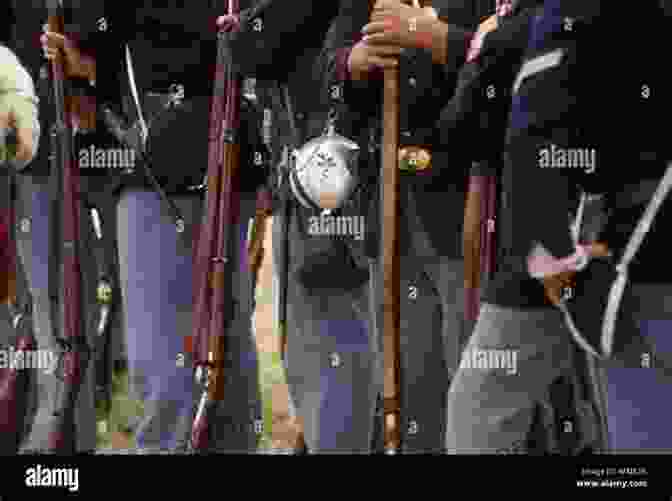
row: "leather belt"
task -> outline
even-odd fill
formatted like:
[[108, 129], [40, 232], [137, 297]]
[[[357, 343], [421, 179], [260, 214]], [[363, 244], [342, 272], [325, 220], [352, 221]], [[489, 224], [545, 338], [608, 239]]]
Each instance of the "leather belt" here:
[[416, 173], [427, 170], [431, 168], [431, 161], [432, 157], [431, 153], [428, 149], [418, 146], [404, 146], [399, 149], [398, 155], [399, 169], [405, 172], [412, 173]]

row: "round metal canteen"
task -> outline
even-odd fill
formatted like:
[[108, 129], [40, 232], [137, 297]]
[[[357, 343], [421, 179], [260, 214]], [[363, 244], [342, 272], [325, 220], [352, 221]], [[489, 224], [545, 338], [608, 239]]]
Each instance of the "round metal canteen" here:
[[341, 207], [353, 193], [357, 185], [358, 180], [354, 173], [354, 169], [359, 153], [359, 146], [352, 141], [329, 130], [328, 134], [315, 138], [293, 153], [295, 158], [294, 168], [291, 173], [290, 180], [292, 191], [301, 204], [308, 208], [333, 210]]

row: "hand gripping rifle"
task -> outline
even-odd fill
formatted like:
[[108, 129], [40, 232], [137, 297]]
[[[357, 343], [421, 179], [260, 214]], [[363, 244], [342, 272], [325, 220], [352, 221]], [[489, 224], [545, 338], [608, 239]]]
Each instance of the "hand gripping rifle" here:
[[[51, 159], [52, 163], [52, 177], [60, 184], [58, 191], [61, 199], [59, 216], [60, 232], [55, 232], [61, 243], [56, 254], [60, 259], [59, 283], [62, 301], [62, 336], [58, 337], [62, 352], [63, 388], [57, 399], [54, 415], [54, 424], [49, 437], [49, 450], [56, 454], [72, 455], [76, 453], [76, 434], [75, 411], [83, 379], [86, 373], [90, 359], [90, 350], [84, 335], [82, 301], [82, 281], [79, 251], [79, 177], [73, 157], [73, 135], [71, 125], [73, 96], [66, 96], [66, 77], [62, 60], [57, 59], [52, 62], [52, 78], [56, 116], [51, 135], [52, 141]], [[50, 31], [64, 34], [63, 0], [48, 0], [48, 23]]]
[[[239, 212], [237, 193], [238, 172], [240, 160], [240, 148], [238, 137], [240, 115], [241, 81], [234, 73], [231, 59], [230, 36], [232, 31], [239, 29], [239, 23], [234, 23], [219, 29], [218, 37], [217, 69], [210, 114], [209, 158], [204, 220], [198, 242], [195, 273], [195, 295], [193, 335], [196, 378], [203, 386], [203, 392], [193, 424], [190, 448], [197, 452], [205, 452], [213, 440], [209, 418], [216, 405], [223, 399], [225, 348], [225, 331], [229, 328], [234, 307], [232, 292], [232, 258], [239, 234], [233, 230]], [[229, 0], [229, 16], [236, 18], [239, 13], [239, 0]]]

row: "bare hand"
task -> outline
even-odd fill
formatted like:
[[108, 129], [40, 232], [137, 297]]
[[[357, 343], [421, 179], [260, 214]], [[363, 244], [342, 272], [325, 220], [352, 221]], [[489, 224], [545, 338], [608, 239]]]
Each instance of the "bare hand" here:
[[557, 305], [562, 302], [563, 294], [564, 290], [574, 288], [576, 272], [574, 271], [569, 271], [549, 276], [543, 278], [543, 283], [546, 293], [546, 297], [550, 300], [552, 304]]
[[[553, 275], [547, 276], [542, 279], [546, 293], [546, 297], [550, 300], [552, 304], [557, 305], [562, 302], [563, 295], [563, 291], [569, 288], [573, 288], [575, 284], [576, 271], [566, 271]], [[608, 246], [604, 243], [597, 242], [586, 246], [590, 258], [605, 257], [609, 255], [609, 251]]]
[[410, 6], [398, 0], [378, 0], [374, 6], [370, 21], [380, 21], [393, 18], [406, 23], [414, 17], [421, 17], [428, 16], [436, 18], [436, 12], [431, 8], [418, 8]]
[[362, 40], [355, 45], [352, 49], [348, 61], [348, 67], [351, 75], [354, 80], [363, 80], [374, 68], [393, 68], [399, 65], [397, 59], [401, 52], [401, 47], [394, 45], [386, 45], [380, 44], [372, 45]]
[[379, 0], [374, 7], [369, 23], [361, 30], [365, 35], [364, 40], [374, 45], [396, 45], [406, 48], [431, 48], [432, 41], [432, 25], [437, 22], [436, 13], [432, 8], [417, 8], [406, 5], [397, 0]]
[[96, 71], [96, 64], [95, 59], [82, 53], [72, 40], [58, 33], [46, 31], [47, 27], [45, 24], [45, 32], [40, 38], [41, 44], [45, 58], [51, 61], [58, 60], [64, 56], [63, 60], [65, 67], [66, 78], [84, 78], [95, 81]]
[[486, 34], [492, 31], [497, 29], [498, 25], [498, 15], [492, 15], [480, 24], [477, 30], [477, 34]]

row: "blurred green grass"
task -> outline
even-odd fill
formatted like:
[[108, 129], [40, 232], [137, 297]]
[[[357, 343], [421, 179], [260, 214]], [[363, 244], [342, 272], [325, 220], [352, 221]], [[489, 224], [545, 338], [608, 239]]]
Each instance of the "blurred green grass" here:
[[[113, 376], [111, 409], [107, 415], [101, 402], [97, 407], [97, 421], [99, 425], [97, 431], [97, 449], [108, 449], [113, 447], [113, 436], [118, 433], [127, 434], [129, 423], [137, 422], [143, 415], [143, 404], [129, 396], [129, 382], [128, 371], [117, 371]], [[285, 376], [280, 355], [276, 353], [259, 353], [259, 379], [263, 410], [263, 432], [260, 438], [259, 449], [270, 449], [272, 445], [273, 399], [273, 391], [276, 384], [285, 384]], [[107, 422], [104, 426], [100, 426], [100, 422]]]
[[273, 391], [277, 384], [285, 385], [285, 374], [282, 363], [281, 357], [279, 353], [272, 352], [270, 353], [259, 353], [259, 361], [260, 383], [263, 408], [264, 432], [261, 441], [260, 448], [265, 449], [271, 448], [271, 441], [273, 421]]
[[[142, 403], [132, 398], [129, 393], [129, 377], [127, 369], [120, 371], [115, 371], [112, 377], [112, 386], [111, 409], [107, 416], [101, 402], [97, 406], [97, 421], [99, 425], [97, 429], [97, 448], [112, 448], [112, 438], [115, 433], [128, 433], [129, 424], [137, 421], [144, 413]], [[100, 425], [101, 421], [107, 423], [102, 430]]]

